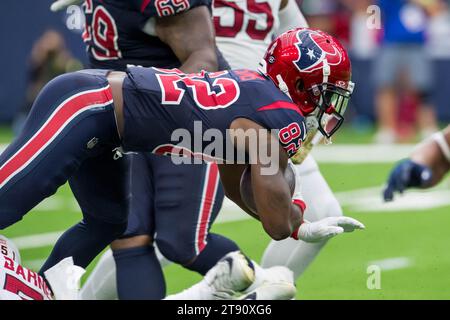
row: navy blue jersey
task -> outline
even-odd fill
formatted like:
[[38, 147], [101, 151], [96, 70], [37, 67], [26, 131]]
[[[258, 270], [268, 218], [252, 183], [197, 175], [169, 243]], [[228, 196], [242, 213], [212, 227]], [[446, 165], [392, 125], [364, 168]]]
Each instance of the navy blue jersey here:
[[[227, 130], [235, 118], [247, 118], [259, 124], [264, 128], [277, 130], [279, 140], [289, 156], [294, 156], [306, 134], [304, 119], [298, 108], [289, 97], [280, 91], [270, 79], [254, 71], [245, 70], [222, 71], [213, 73], [185, 74], [176, 69], [166, 69], [129, 67], [123, 86], [124, 102], [125, 132], [122, 140], [124, 149], [138, 151], [151, 151], [158, 154], [179, 153], [181, 148], [189, 156], [201, 156], [205, 159], [211, 158], [231, 160], [224, 150], [230, 146]], [[223, 149], [214, 148], [220, 144], [214, 144], [219, 130]]]
[[126, 69], [127, 64], [170, 68], [179, 67], [180, 62], [170, 47], [154, 35], [153, 18], [173, 15], [204, 5], [211, 7], [211, 0], [86, 0], [83, 5], [86, 18], [86, 26], [83, 35], [83, 39], [87, 46], [87, 50], [91, 68], [122, 70]]

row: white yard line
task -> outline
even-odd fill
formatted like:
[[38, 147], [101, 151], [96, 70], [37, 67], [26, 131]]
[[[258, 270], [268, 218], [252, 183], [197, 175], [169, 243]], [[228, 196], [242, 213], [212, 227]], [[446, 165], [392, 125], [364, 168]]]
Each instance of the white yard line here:
[[318, 162], [327, 163], [352, 163], [356, 164], [371, 163], [392, 163], [400, 160], [400, 159], [408, 157], [411, 152], [414, 148], [414, 145], [405, 144], [399, 145], [389, 145], [367, 144], [335, 144], [337, 145], [319, 146], [313, 149], [312, 154]]
[[38, 270], [42, 267], [46, 260], [47, 259], [36, 259], [34, 260], [28, 260], [22, 261], [22, 265], [31, 270]]
[[44, 247], [56, 244], [55, 243], [62, 233], [62, 230], [57, 232], [53, 232], [24, 236], [14, 238], [10, 239], [17, 245], [19, 249], [30, 249]]
[[404, 269], [412, 266], [414, 263], [411, 258], [405, 257], [395, 257], [393, 258], [388, 258], [380, 260], [372, 261], [367, 264], [369, 266], [377, 266], [383, 271], [388, 271], [393, 270]]

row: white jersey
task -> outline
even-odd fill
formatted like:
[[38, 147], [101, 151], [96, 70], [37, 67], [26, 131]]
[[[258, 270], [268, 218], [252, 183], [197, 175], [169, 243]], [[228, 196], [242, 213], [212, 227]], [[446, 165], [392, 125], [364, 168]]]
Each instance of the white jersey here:
[[32, 271], [22, 266], [9, 257], [0, 254], [0, 299], [17, 300], [21, 299], [24, 300], [52, 300], [51, 292], [43, 278], [35, 272]]
[[219, 49], [229, 63], [232, 69], [246, 68], [256, 70], [258, 65], [269, 45], [276, 36], [290, 28], [295, 27], [305, 27], [307, 25], [294, 0], [288, 0], [289, 7], [281, 11], [291, 11], [283, 13], [285, 17], [280, 21], [280, 10], [281, 0], [214, 0], [213, 7], [214, 22], [216, 33], [216, 42]]

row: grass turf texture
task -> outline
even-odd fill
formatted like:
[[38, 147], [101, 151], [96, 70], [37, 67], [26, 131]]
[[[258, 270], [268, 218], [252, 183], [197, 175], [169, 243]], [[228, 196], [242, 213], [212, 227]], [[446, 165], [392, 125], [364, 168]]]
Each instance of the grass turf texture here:
[[[443, 207], [432, 210], [384, 213], [359, 213], [345, 210], [346, 214], [362, 221], [367, 226], [365, 231], [346, 234], [330, 241], [297, 284], [299, 299], [450, 299], [450, 278], [447, 273], [450, 268], [450, 255], [447, 250], [450, 239], [450, 207]], [[79, 221], [81, 216], [78, 210], [72, 206], [73, 200], [67, 184], [59, 190], [54, 199], [60, 202], [59, 209], [37, 210], [26, 215], [22, 221], [4, 231], [3, 234], [9, 237], [16, 237], [64, 230]], [[338, 192], [382, 185], [391, 167], [389, 164], [320, 164], [322, 172], [334, 191]], [[212, 231], [228, 236], [237, 242], [250, 257], [258, 261], [270, 239], [266, 236], [258, 222], [253, 220], [246, 220], [215, 225]], [[381, 290], [368, 290], [366, 284], [368, 276], [367, 271], [368, 262], [395, 257], [408, 257], [413, 264], [406, 268], [381, 272]], [[165, 269], [168, 293], [174, 293], [187, 287], [200, 280], [200, 276], [175, 265], [171, 265]], [[36, 269], [48, 255], [52, 248], [48, 247], [21, 250], [23, 264]], [[95, 262], [88, 268], [88, 272], [93, 268]]]

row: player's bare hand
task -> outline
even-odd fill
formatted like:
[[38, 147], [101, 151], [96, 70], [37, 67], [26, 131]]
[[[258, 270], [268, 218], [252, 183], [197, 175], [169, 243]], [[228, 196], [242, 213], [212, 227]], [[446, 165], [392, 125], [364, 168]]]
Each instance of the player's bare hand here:
[[365, 227], [362, 223], [355, 219], [348, 217], [330, 217], [314, 222], [309, 222], [305, 221], [299, 228], [293, 236], [294, 238], [308, 242], [318, 242], [326, 240], [345, 232], [352, 232], [358, 229], [365, 229]]

